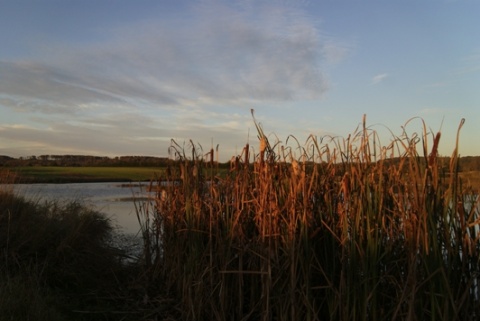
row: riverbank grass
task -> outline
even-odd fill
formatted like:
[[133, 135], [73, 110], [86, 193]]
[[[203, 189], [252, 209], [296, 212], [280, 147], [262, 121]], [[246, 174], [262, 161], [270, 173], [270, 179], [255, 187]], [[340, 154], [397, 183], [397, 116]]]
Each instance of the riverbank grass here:
[[[111, 242], [113, 230], [111, 222], [102, 214], [92, 210], [75, 201], [64, 203], [55, 202], [29, 201], [11, 191], [6, 184], [0, 193], [0, 320], [47, 320], [51, 321], [76, 320], [118, 320], [122, 311], [129, 314], [132, 310], [125, 312], [126, 305], [125, 294], [131, 281], [137, 274], [132, 275], [132, 268], [121, 262], [125, 254]], [[4, 172], [2, 175], [4, 183], [12, 174]]]

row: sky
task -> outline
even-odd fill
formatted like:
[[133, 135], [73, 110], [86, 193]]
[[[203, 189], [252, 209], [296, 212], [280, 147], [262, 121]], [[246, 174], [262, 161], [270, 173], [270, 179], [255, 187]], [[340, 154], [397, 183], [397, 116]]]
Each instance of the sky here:
[[294, 136], [302, 146], [310, 135], [317, 137], [346, 137], [355, 132], [365, 114], [369, 128], [377, 132], [382, 145], [386, 146], [405, 130], [410, 135], [423, 132], [423, 122], [429, 134], [442, 131], [439, 153], [449, 157], [454, 150], [458, 126], [464, 117], [465, 123], [460, 133], [459, 155], [464, 156], [480, 156], [480, 1], [476, 0], [237, 0], [134, 0], [0, 0], [0, 156], [25, 157], [32, 155], [65, 154], [107, 156], [138, 155], [167, 156], [172, 139], [187, 149], [191, 141], [202, 146], [205, 153], [218, 146], [221, 162], [241, 153], [245, 143], [258, 147], [257, 134], [250, 110], [255, 109], [255, 116], [272, 142], [291, 143]]

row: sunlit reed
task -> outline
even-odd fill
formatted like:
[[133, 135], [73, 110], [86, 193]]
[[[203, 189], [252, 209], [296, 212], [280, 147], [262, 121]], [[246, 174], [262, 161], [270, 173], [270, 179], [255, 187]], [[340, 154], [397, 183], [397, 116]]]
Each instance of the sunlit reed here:
[[172, 140], [171, 152], [175, 161], [158, 179], [156, 204], [139, 212], [145, 240], [145, 262], [151, 284], [165, 284], [168, 293], [180, 300], [180, 308], [187, 320], [473, 320], [480, 317], [480, 261], [478, 197], [465, 192], [457, 176], [459, 139], [449, 162], [438, 154], [441, 133], [430, 133], [421, 119], [422, 133], [409, 134], [405, 130], [386, 145], [381, 145], [376, 131], [367, 126], [365, 117], [359, 128], [346, 138], [310, 136], [303, 146], [292, 135], [286, 142], [296, 142], [295, 146], [271, 143], [254, 117], [259, 139], [258, 150], [247, 144], [240, 155], [232, 158], [229, 172], [225, 175], [215, 161], [213, 148], [205, 155], [200, 147], [190, 142], [187, 155], [185, 149]]

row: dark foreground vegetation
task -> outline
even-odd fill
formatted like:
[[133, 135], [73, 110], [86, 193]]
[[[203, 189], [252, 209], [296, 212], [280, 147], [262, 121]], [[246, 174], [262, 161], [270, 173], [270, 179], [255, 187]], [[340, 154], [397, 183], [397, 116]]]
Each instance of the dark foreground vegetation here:
[[[92, 210], [75, 201], [64, 203], [25, 200], [21, 195], [16, 195], [5, 185], [0, 191], [0, 321], [20, 321], [24, 320], [47, 321], [104, 320], [153, 320], [150, 316], [154, 315], [161, 320], [166, 318], [173, 305], [167, 300], [158, 298], [162, 291], [156, 291], [157, 298], [150, 299], [146, 290], [142, 257], [133, 256], [129, 249], [122, 245], [110, 221], [102, 214]], [[8, 183], [15, 179], [7, 172], [2, 172], [0, 183]]]
[[478, 194], [459, 178], [458, 144], [449, 159], [437, 156], [441, 133], [401, 134], [386, 146], [380, 146], [375, 132], [366, 127], [365, 121], [348, 139], [332, 139], [320, 141], [312, 136], [304, 146], [295, 143], [293, 147], [272, 144], [257, 123], [260, 145], [257, 152], [249, 145], [230, 163], [227, 175], [214, 160], [214, 149], [206, 153], [193, 144], [187, 152], [173, 142], [171, 151], [175, 158], [160, 174], [156, 200], [137, 206], [144, 247], [142, 255], [136, 260], [124, 261], [125, 252], [111, 242], [112, 229], [104, 217], [74, 203], [65, 205], [32, 203], [5, 191], [0, 194], [0, 239], [2, 252], [0, 270], [0, 320], [216, 320], [478, 320], [480, 313], [480, 219], [478, 208]]

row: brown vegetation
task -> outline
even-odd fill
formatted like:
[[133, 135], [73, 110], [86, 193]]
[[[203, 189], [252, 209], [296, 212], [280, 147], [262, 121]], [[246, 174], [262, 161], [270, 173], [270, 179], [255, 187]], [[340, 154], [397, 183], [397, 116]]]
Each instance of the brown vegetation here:
[[156, 204], [139, 208], [139, 215], [145, 242], [145, 265], [152, 293], [160, 286], [180, 302], [178, 306], [184, 320], [473, 320], [480, 315], [480, 259], [478, 198], [459, 185], [457, 148], [448, 162], [448, 176], [443, 174], [437, 152], [440, 136], [422, 132], [423, 145], [404, 132], [387, 146], [379, 146], [375, 133], [364, 125], [345, 140], [329, 140], [326, 145], [311, 136], [305, 147], [292, 148], [271, 145], [258, 124], [260, 147], [257, 153], [247, 144], [242, 154], [232, 160], [230, 174], [225, 177], [218, 176], [212, 148], [205, 159], [199, 149], [193, 145], [191, 159], [174, 143], [172, 147], [178, 161], [166, 171], [158, 185]]
[[[346, 139], [310, 137], [304, 146], [291, 135], [285, 145], [271, 144], [258, 123], [259, 150], [248, 144], [230, 163], [228, 175], [220, 169], [214, 148], [206, 153], [192, 143], [189, 154], [173, 141], [171, 151], [176, 160], [167, 162], [156, 183], [157, 196], [153, 202], [137, 203], [137, 212], [144, 242], [144, 250], [140, 259], [128, 264], [121, 260], [126, 253], [111, 244], [112, 227], [105, 217], [76, 203], [33, 203], [13, 194], [10, 184], [1, 184], [0, 193], [0, 320], [302, 320], [476, 320], [480, 315], [480, 221], [478, 192], [471, 188], [470, 182], [479, 178], [464, 170], [474, 163], [470, 160], [464, 165], [458, 155], [458, 143], [450, 158], [438, 156], [440, 134], [427, 133], [425, 123], [423, 133], [409, 135], [405, 130], [387, 146], [380, 146], [375, 132], [367, 127], [364, 118], [363, 124]], [[0, 183], [16, 182], [13, 172], [2, 171]]]

